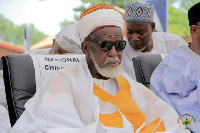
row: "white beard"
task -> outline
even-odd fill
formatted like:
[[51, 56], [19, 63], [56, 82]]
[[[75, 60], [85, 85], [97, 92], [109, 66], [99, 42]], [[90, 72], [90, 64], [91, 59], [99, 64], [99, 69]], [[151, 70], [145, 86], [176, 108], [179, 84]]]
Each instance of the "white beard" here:
[[[105, 77], [112, 79], [119, 77], [121, 74], [121, 69], [120, 65], [119, 65], [115, 67], [111, 67], [107, 65], [106, 60], [104, 64], [106, 65], [105, 66], [101, 68], [101, 66], [100, 68], [96, 61], [96, 59], [93, 54], [91, 50], [89, 51], [91, 58], [92, 59], [96, 69], [99, 73], [100, 74]], [[115, 57], [119, 59], [116, 60], [118, 60], [120, 59], [117, 57]]]

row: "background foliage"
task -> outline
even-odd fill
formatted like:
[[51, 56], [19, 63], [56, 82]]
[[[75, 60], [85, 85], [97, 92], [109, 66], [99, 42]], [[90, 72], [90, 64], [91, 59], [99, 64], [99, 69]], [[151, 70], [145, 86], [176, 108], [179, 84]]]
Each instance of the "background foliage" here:
[[[200, 1], [198, 0], [168, 0], [168, 32], [177, 34], [182, 36], [186, 36], [190, 35], [189, 28], [188, 20], [187, 16], [187, 12], [190, 7], [196, 3]], [[133, 0], [82, 0], [83, 5], [74, 9], [75, 12], [77, 12], [77, 15], [75, 15], [75, 19], [77, 22], [82, 11], [83, 11], [89, 6], [99, 3], [102, 3], [115, 5], [119, 7], [124, 8], [127, 2], [128, 3], [133, 2]], [[175, 7], [175, 4], [179, 5], [179, 8]], [[63, 21], [63, 25], [65, 25]], [[62, 25], [62, 22], [61, 23]]]
[[[198, 0], [168, 0], [168, 32], [177, 34], [183, 36], [185, 36], [190, 35], [189, 30], [188, 20], [187, 16], [187, 12], [190, 7], [196, 3], [200, 1]], [[16, 25], [11, 21], [5, 18], [5, 17], [0, 14], [0, 39], [6, 41], [19, 45], [23, 45], [22, 31], [22, 27], [26, 25]], [[95, 4], [100, 3], [111, 4], [123, 8], [125, 7], [126, 3], [133, 2], [133, 0], [82, 0], [82, 4], [83, 3], [80, 7], [74, 8], [74, 10], [76, 13], [74, 16], [75, 21], [78, 21], [81, 13], [83, 11], [88, 7]], [[30, 33], [30, 41], [31, 45], [32, 45], [48, 36], [46, 35], [35, 28], [33, 24], [28, 25], [28, 26]], [[60, 29], [74, 22], [66, 19], [61, 22], [60, 23]], [[178, 7], [176, 6], [174, 5], [178, 5]]]
[[[16, 25], [11, 21], [6, 18], [2, 15], [0, 13], [0, 40], [3, 40], [9, 42], [13, 44], [19, 45], [23, 45], [23, 41], [22, 30], [25, 25]], [[48, 36], [43, 33], [37, 30], [33, 24], [31, 24], [27, 26], [29, 30], [30, 34], [30, 42], [31, 44], [35, 44], [36, 43], [42, 39], [43, 39]]]

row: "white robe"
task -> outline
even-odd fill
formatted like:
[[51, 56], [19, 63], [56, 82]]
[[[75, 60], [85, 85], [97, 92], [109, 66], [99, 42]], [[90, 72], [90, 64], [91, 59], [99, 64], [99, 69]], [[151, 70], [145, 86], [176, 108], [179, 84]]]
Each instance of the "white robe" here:
[[8, 112], [4, 106], [0, 105], [0, 132], [3, 133], [8, 133], [11, 129], [10, 120], [9, 119]]
[[0, 132], [2, 133], [6, 133], [11, 129], [10, 120], [8, 114], [7, 105], [5, 92], [5, 88], [3, 78], [3, 72], [4, 71], [0, 70]]
[[167, 54], [173, 49], [179, 46], [184, 45], [188, 45], [187, 42], [184, 41], [183, 38], [175, 34], [168, 33], [164, 32], [153, 32], [152, 34], [153, 44], [153, 48], [151, 52], [145, 53], [139, 52], [134, 50], [130, 45], [126, 37], [123, 39], [127, 41], [127, 43], [125, 49], [123, 52], [122, 61], [122, 67], [125, 71], [126, 72], [135, 80], [136, 80], [135, 74], [135, 70], [134, 69], [132, 60], [133, 58], [143, 54]]
[[[73, 133], [115, 133], [120, 133], [124, 132], [129, 133], [133, 133], [133, 128], [131, 124], [126, 121], [124, 127], [125, 128], [121, 128], [107, 127], [103, 126], [99, 120], [99, 116], [100, 110], [99, 100], [93, 93], [93, 84], [94, 82], [87, 65], [86, 59], [82, 59], [84, 60], [72, 68], [68, 68], [60, 70], [55, 76], [46, 81], [36, 93], [33, 98], [28, 101], [25, 105], [26, 109], [14, 126], [12, 130], [13, 133], [43, 132], [52, 133], [64, 133], [68, 132]], [[133, 81], [123, 70], [121, 76], [129, 83], [131, 90], [131, 96], [140, 109], [142, 110], [146, 117], [147, 122], [142, 125], [149, 124], [154, 120], [161, 117], [167, 131], [178, 132], [183, 132], [187, 131], [178, 127], [177, 122], [178, 116], [176, 112], [168, 105], [155, 95], [149, 90], [141, 84]], [[125, 119], [125, 117], [121, 116]]]
[[0, 105], [3, 105], [7, 110], [7, 104], [6, 100], [5, 89], [3, 77], [3, 70], [0, 70]]

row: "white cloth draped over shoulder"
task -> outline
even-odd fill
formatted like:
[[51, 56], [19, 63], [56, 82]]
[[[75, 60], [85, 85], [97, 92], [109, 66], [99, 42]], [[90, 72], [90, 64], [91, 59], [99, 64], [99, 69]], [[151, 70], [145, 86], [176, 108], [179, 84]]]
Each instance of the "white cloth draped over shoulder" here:
[[7, 105], [5, 92], [5, 88], [3, 78], [3, 72], [4, 71], [0, 70], [0, 132], [3, 133], [7, 133], [11, 128], [10, 122], [7, 109]]
[[188, 46], [188, 43], [180, 36], [175, 34], [163, 32], [154, 32], [152, 33], [153, 45], [153, 50], [149, 53], [156, 54], [169, 54], [170, 51], [175, 48], [179, 46]]
[[[66, 68], [59, 71], [53, 77], [46, 81], [36, 93], [34, 97], [28, 101], [25, 105], [26, 109], [14, 126], [12, 130], [13, 133], [43, 132], [54, 133], [64, 133], [68, 132], [73, 133], [80, 133], [78, 132], [87, 133], [89, 132], [94, 133], [123, 133], [121, 132], [132, 133], [133, 129], [129, 123], [125, 124], [123, 128], [106, 127], [101, 124], [99, 120], [100, 107], [98, 99], [93, 93], [93, 78], [91, 75], [87, 65], [86, 59], [83, 59], [82, 62], [78, 63], [75, 67], [71, 68]], [[147, 122], [146, 124], [150, 123], [157, 118], [161, 117], [167, 131], [178, 132], [187, 132], [179, 128], [177, 124], [177, 118], [179, 117], [175, 111], [168, 105], [155, 95], [149, 90], [141, 84], [133, 81], [123, 70], [121, 76], [129, 83], [131, 90], [130, 90], [132, 99], [144, 113], [146, 117]]]
[[179, 46], [186, 45], [184, 46], [189, 45], [181, 38], [183, 37], [177, 36], [179, 35], [163, 32], [154, 32], [152, 33], [153, 45], [153, 50], [150, 52], [144, 53], [136, 51], [131, 47], [126, 37], [123, 39], [127, 41], [127, 42], [125, 50], [123, 51], [122, 62], [122, 67], [125, 71], [126, 72], [135, 80], [136, 80], [135, 73], [133, 65], [132, 58], [136, 57], [143, 54], [167, 54], [173, 49]]
[[3, 133], [8, 133], [11, 129], [10, 120], [9, 119], [8, 112], [4, 106], [0, 105], [0, 132]]
[[7, 110], [7, 104], [5, 92], [5, 89], [3, 75], [3, 70], [0, 70], [0, 105], [4, 106]]
[[152, 75], [150, 85], [150, 89], [157, 95], [165, 101], [175, 109], [178, 113], [180, 115], [190, 114], [194, 117], [196, 124], [196, 125], [192, 124], [189, 128], [191, 127], [191, 130], [195, 133], [199, 132], [200, 130], [200, 111], [199, 113], [200, 107], [200, 62], [199, 64], [200, 59], [200, 55], [197, 54], [192, 51], [189, 47], [185, 46], [181, 46], [173, 50], [161, 63], [155, 70]]

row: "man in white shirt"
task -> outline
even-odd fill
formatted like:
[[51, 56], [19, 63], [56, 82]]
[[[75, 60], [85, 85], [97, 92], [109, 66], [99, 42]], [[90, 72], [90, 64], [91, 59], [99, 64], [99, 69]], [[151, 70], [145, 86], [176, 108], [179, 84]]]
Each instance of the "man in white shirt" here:
[[154, 9], [155, 11], [153, 4], [147, 3], [143, 3], [136, 2], [132, 3], [128, 3], [125, 8], [126, 26], [126, 37], [123, 39], [127, 41], [127, 45], [125, 49], [123, 54], [122, 65], [125, 71], [134, 79], [135, 79], [135, 73], [132, 61], [132, 58], [137, 57], [137, 56], [145, 53], [160, 54], [168, 54], [170, 51], [178, 46], [183, 45], [188, 45], [181, 37], [175, 34], [173, 34], [162, 32], [155, 32], [155, 24], [153, 21]]
[[126, 43], [123, 39], [122, 30], [123, 32], [124, 21], [121, 15], [111, 5], [103, 4], [98, 4], [89, 8], [81, 14], [81, 19], [79, 24], [80, 34], [82, 45], [82, 50], [86, 57], [74, 67], [63, 69], [46, 81], [36, 93], [34, 97], [25, 104], [26, 109], [14, 126], [11, 132], [18, 133], [37, 132], [58, 133], [64, 133], [68, 132], [73, 133], [120, 133], [124, 132], [129, 133], [138, 132], [142, 133], [155, 132], [188, 132], [178, 127], [177, 120], [179, 117], [174, 110], [145, 87], [131, 79], [120, 67], [123, 49], [125, 48]]

